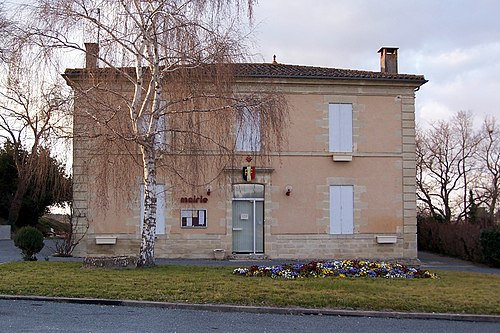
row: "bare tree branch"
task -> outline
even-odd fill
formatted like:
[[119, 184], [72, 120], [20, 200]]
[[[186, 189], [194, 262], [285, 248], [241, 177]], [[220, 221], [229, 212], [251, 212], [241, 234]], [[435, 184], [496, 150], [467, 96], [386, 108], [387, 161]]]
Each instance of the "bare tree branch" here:
[[[138, 266], [154, 265], [154, 240], [156, 224], [156, 185], [161, 173], [164, 183], [174, 184], [179, 179], [194, 184], [205, 184], [219, 175], [222, 169], [233, 162], [236, 154], [236, 135], [245, 121], [254, 125], [247, 135], [259, 136], [262, 143], [258, 150], [248, 153], [263, 156], [283, 142], [282, 129], [286, 126], [287, 106], [279, 93], [259, 94], [235, 91], [234, 63], [243, 61], [245, 57], [244, 46], [245, 36], [239, 29], [246, 16], [251, 19], [254, 0], [99, 0], [40, 0], [36, 8], [34, 38], [39, 45], [52, 49], [62, 47], [81, 51], [96, 59], [95, 68], [66, 71], [65, 78], [73, 89], [79, 106], [74, 113], [80, 122], [74, 124], [79, 138], [87, 137], [89, 155], [94, 159], [92, 173], [103, 185], [98, 192], [102, 204], [107, 202], [106, 188], [124, 187], [128, 194], [137, 181], [123, 181], [124, 173], [130, 176], [138, 174], [130, 170], [130, 160], [141, 165], [142, 182], [144, 186], [144, 215]], [[86, 50], [78, 32], [82, 29], [92, 32], [93, 38], [90, 42], [99, 44], [99, 52]], [[124, 159], [122, 154], [129, 154], [129, 159]], [[89, 42], [87, 35], [83, 41]]]
[[480, 131], [475, 131], [473, 127], [473, 115], [469, 112], [459, 112], [449, 121], [440, 121], [427, 130], [417, 129], [417, 197], [424, 205], [433, 217], [449, 223], [453, 219], [467, 221], [471, 207], [477, 204], [470, 201], [475, 198], [488, 207], [489, 217], [492, 222], [496, 211], [499, 188], [498, 184], [500, 171], [499, 162], [499, 143], [500, 139], [494, 118], [486, 118]]

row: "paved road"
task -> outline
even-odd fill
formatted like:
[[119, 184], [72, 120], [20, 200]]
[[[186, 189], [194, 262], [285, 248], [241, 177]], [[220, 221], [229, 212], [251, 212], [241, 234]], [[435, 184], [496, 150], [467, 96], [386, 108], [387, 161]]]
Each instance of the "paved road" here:
[[[0, 264], [12, 261], [22, 261], [22, 256], [20, 250], [14, 246], [14, 242], [11, 240], [0, 240]], [[68, 261], [70, 260], [73, 261], [82, 260], [79, 258], [60, 258], [52, 257], [52, 255], [55, 251], [55, 244], [53, 240], [45, 240], [45, 245], [41, 252], [37, 254], [38, 260], [43, 260], [47, 258], [52, 261], [57, 261], [61, 260]]]
[[500, 274], [500, 268], [495, 268], [484, 265], [477, 264], [459, 259], [443, 256], [436, 254], [428, 252], [420, 251], [418, 254], [419, 259], [421, 260], [421, 264], [422, 268], [431, 270], [435, 269], [450, 270], [454, 270], [470, 272], [485, 273]]
[[29, 301], [0, 300], [0, 332], [35, 332], [39, 333], [52, 332], [121, 332], [239, 332], [375, 332], [450, 332], [459, 333], [464, 332], [499, 333], [500, 323], [478, 323], [458, 321], [378, 318], [362, 317], [314, 316], [304, 316], [273, 314], [231, 313], [189, 310], [119, 306], [110, 306]]

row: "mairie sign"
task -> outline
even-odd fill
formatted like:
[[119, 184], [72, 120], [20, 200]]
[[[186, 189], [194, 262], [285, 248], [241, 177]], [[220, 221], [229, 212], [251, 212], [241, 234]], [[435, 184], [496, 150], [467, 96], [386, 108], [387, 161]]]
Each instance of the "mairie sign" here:
[[254, 180], [255, 178], [255, 167], [251, 166], [245, 166], [247, 167], [243, 167], [243, 179], [248, 182]]

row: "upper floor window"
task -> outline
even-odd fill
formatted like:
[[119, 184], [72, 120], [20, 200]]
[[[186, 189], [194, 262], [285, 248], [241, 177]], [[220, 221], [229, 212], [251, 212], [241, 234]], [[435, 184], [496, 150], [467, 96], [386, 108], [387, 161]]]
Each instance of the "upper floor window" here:
[[252, 112], [250, 108], [245, 107], [242, 111], [238, 114], [235, 129], [236, 136], [236, 140], [235, 147], [236, 151], [261, 151], [261, 131], [260, 114], [256, 112]]
[[353, 152], [352, 131], [352, 104], [339, 104], [333, 103], [329, 105], [329, 152]]

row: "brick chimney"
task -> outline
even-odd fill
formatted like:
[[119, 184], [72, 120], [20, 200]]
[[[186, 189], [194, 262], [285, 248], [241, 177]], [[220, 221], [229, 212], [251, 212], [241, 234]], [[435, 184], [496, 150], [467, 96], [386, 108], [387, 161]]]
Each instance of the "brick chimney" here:
[[380, 71], [383, 73], [391, 73], [396, 74], [398, 73], [398, 69], [397, 52], [398, 48], [384, 47], [383, 47], [377, 52], [380, 53], [380, 67], [381, 67]]
[[86, 68], [98, 68], [99, 43], [84, 43], [86, 51]]

